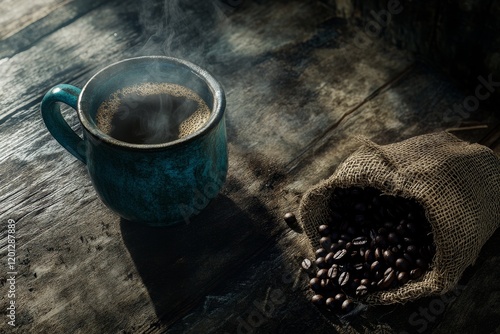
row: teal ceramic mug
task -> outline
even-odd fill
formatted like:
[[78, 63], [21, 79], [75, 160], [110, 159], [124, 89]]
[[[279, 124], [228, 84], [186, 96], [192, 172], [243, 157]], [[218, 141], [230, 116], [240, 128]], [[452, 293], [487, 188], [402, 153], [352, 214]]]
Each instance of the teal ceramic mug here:
[[[44, 97], [41, 104], [42, 117], [49, 131], [56, 140], [73, 155], [85, 164], [96, 192], [108, 207], [126, 220], [157, 226], [166, 226], [189, 221], [190, 217], [199, 213], [220, 190], [225, 180], [228, 166], [226, 133], [224, 116], [225, 108], [225, 96], [221, 85], [205, 70], [187, 61], [170, 57], [148, 56], [124, 60], [106, 67], [93, 76], [82, 89], [64, 84], [53, 87]], [[209, 110], [206, 120], [193, 132], [166, 142], [140, 143], [126, 141], [98, 127], [98, 112], [105, 102], [128, 87], [138, 87], [145, 85], [177, 85], [188, 88], [204, 101]], [[65, 121], [60, 111], [59, 102], [65, 103], [76, 110], [83, 129], [83, 138], [79, 137]], [[123, 117], [115, 117], [114, 124], [120, 126]], [[135, 103], [141, 104], [140, 97], [136, 97]]]

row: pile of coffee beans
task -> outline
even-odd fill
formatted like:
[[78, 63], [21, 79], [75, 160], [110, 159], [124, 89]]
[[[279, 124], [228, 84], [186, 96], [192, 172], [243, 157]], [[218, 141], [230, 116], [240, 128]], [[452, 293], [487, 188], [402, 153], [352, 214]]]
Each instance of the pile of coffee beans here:
[[365, 296], [371, 292], [397, 288], [411, 280], [419, 280], [428, 269], [435, 253], [435, 246], [432, 238], [430, 225], [425, 216], [424, 210], [416, 201], [395, 196], [383, 195], [380, 190], [373, 188], [349, 187], [351, 188], [335, 188], [330, 203], [330, 220], [327, 224], [319, 226], [320, 238], [315, 260], [305, 259], [301, 265], [311, 275], [310, 286], [314, 293], [312, 303], [338, 313], [348, 313], [353, 309], [356, 300], [362, 301]]

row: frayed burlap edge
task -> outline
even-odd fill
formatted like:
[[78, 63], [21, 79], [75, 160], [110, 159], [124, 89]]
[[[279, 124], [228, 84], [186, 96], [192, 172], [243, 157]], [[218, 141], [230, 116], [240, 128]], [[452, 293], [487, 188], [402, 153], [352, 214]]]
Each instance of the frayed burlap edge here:
[[357, 138], [363, 144], [339, 166], [331, 177], [314, 186], [305, 193], [300, 204], [298, 218], [304, 229], [310, 242], [307, 255], [314, 258], [314, 250], [319, 247], [319, 234], [316, 227], [328, 221], [329, 214], [328, 203], [333, 190], [338, 187], [344, 188], [353, 186], [364, 187], [368, 186], [378, 188], [385, 194], [412, 198], [422, 205], [432, 228], [433, 237], [436, 245], [436, 254], [432, 262], [432, 266], [419, 281], [411, 281], [397, 289], [370, 294], [365, 301], [370, 304], [383, 304], [402, 303], [429, 295], [445, 293], [454, 287], [465, 269], [475, 261], [481, 248], [500, 223], [500, 159], [488, 148], [481, 145], [467, 143], [446, 132], [440, 132], [414, 137], [398, 143], [380, 146], [364, 138]]

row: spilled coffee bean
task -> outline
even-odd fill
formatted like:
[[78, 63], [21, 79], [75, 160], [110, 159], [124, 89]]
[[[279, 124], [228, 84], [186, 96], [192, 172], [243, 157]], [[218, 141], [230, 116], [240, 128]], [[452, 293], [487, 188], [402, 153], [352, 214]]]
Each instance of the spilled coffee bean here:
[[334, 312], [347, 313], [354, 309], [356, 301], [362, 301], [369, 293], [397, 288], [412, 280], [419, 280], [430, 267], [435, 253], [435, 246], [432, 239], [430, 225], [427, 220], [423, 208], [415, 201], [394, 196], [384, 195], [377, 189], [369, 187], [364, 188], [353, 187], [335, 189], [330, 202], [330, 221], [318, 227], [320, 248], [316, 250], [314, 262], [306, 258], [302, 263], [302, 267], [313, 276], [309, 284], [314, 293], [313, 303]]

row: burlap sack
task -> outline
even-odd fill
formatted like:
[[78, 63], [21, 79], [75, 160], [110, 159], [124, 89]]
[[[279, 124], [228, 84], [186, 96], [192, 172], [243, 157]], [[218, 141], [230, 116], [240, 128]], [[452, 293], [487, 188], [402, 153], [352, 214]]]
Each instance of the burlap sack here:
[[336, 187], [369, 186], [377, 188], [386, 194], [412, 198], [421, 204], [431, 225], [436, 246], [436, 254], [430, 269], [420, 280], [409, 282], [400, 288], [371, 294], [366, 301], [375, 304], [388, 304], [413, 300], [420, 297], [446, 292], [454, 287], [466, 268], [474, 262], [484, 244], [500, 224], [500, 160], [489, 148], [476, 144], [469, 144], [445, 132], [440, 132], [411, 138], [402, 142], [380, 146], [366, 139], [360, 139], [364, 144], [340, 165], [331, 177], [308, 190], [302, 198], [299, 211], [299, 219], [310, 241], [310, 256], [314, 257], [314, 250], [319, 248], [319, 235], [317, 227], [327, 222], [329, 214], [328, 203], [331, 194]]

